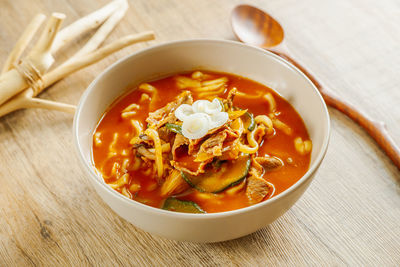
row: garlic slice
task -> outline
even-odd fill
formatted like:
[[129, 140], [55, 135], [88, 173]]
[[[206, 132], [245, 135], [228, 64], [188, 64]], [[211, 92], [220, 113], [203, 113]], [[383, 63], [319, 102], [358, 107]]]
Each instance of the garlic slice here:
[[219, 127], [227, 122], [229, 119], [228, 113], [222, 111], [223, 106], [219, 100], [216, 97], [212, 102], [205, 100], [199, 100], [195, 101], [192, 105], [184, 104], [180, 105], [175, 111], [175, 116], [183, 122], [182, 127], [182, 133], [186, 138], [193, 139], [198, 139], [206, 135], [209, 130]]
[[206, 107], [205, 112], [210, 115], [216, 114], [222, 111], [222, 105], [220, 101], [216, 98], [215, 97], [211, 103]]
[[190, 139], [198, 139], [206, 135], [209, 130], [209, 129], [211, 122], [210, 116], [204, 113], [194, 113], [196, 114], [192, 114], [185, 118], [182, 125], [182, 134], [186, 137]]
[[196, 113], [206, 113], [205, 111], [207, 107], [210, 103], [208, 100], [199, 100], [195, 101], [192, 105], [193, 111]]
[[228, 121], [229, 117], [228, 113], [224, 112], [219, 112], [210, 116], [211, 121], [210, 128], [211, 129], [219, 127], [226, 123]]
[[194, 113], [192, 106], [187, 104], [182, 104], [175, 110], [175, 114], [176, 118], [177, 118], [182, 121], [185, 121], [186, 118]]
[[221, 111], [222, 110], [222, 106], [219, 100], [215, 98], [212, 102], [211, 102], [207, 100], [198, 100], [193, 103], [192, 107], [194, 112], [197, 113], [205, 113], [209, 115], [212, 115]]

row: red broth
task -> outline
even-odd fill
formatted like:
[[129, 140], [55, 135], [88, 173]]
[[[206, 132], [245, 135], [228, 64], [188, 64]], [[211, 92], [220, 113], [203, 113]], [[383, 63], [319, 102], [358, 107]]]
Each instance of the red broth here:
[[[149, 113], [163, 107], [183, 91], [177, 87], [174, 75], [148, 83], [157, 88], [159, 97], [154, 103], [153, 110], [149, 110], [148, 102], [140, 103], [141, 92], [134, 90], [116, 100], [104, 114], [99, 122], [94, 134], [98, 134], [102, 144], [97, 146], [93, 137], [93, 162], [95, 167], [107, 183], [115, 182], [122, 173], [117, 170], [116, 175], [111, 175], [113, 166], [116, 170], [134, 157], [129, 141], [137, 133], [129, 120], [121, 118], [121, 111], [134, 102], [140, 106], [139, 111], [130, 118], [140, 121], [144, 126]], [[284, 99], [274, 91], [266, 86], [246, 78], [231, 74], [202, 71], [212, 78], [228, 77], [227, 89], [218, 96], [223, 98], [227, 96], [229, 90], [235, 87], [241, 92], [252, 95], [271, 93], [276, 101], [276, 117], [292, 129], [292, 133], [288, 135], [278, 129], [273, 136], [266, 137], [257, 153], [259, 157], [266, 155], [279, 157], [284, 163], [283, 167], [266, 173], [263, 178], [274, 185], [275, 190], [263, 200], [273, 197], [283, 192], [299, 180], [308, 170], [310, 162], [310, 153], [303, 155], [297, 152], [294, 145], [294, 139], [299, 136], [304, 140], [309, 140], [309, 136], [305, 125], [302, 119], [293, 107]], [[142, 170], [128, 171], [130, 178], [129, 183], [123, 187], [114, 189], [132, 199], [160, 209], [166, 197], [161, 197], [160, 186], [156, 179]], [[196, 190], [190, 190], [184, 194], [176, 197], [177, 199], [195, 201], [206, 213], [222, 212], [249, 206], [244, 190], [231, 194], [224, 192], [216, 194], [207, 194], [201, 193]], [[266, 115], [270, 112], [268, 103], [261, 97], [249, 99], [239, 95], [234, 98], [234, 105], [243, 109], [247, 109], [255, 115]], [[140, 190], [134, 193], [129, 189], [132, 184], [140, 184]], [[118, 133], [117, 143], [112, 144], [114, 133]], [[198, 100], [198, 94], [192, 91], [194, 101]], [[190, 77], [190, 73], [178, 75]], [[114, 152], [110, 154], [110, 146]]]

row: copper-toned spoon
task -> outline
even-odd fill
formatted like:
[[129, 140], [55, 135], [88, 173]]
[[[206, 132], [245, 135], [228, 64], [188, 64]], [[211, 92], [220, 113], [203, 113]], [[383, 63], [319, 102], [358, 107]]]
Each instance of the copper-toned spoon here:
[[386, 153], [396, 166], [400, 169], [400, 149], [396, 144], [389, 134], [383, 122], [373, 120], [363, 112], [359, 110], [353, 105], [345, 100], [340, 98], [332, 91], [325, 86], [312, 75], [302, 66], [289, 56], [289, 52], [284, 43], [284, 31], [281, 25], [273, 18], [263, 11], [255, 7], [247, 5], [239, 5], [232, 11], [231, 22], [233, 30], [239, 40], [245, 43], [261, 47], [274, 53], [287, 60], [301, 70], [315, 85], [319, 90], [327, 105], [335, 108], [346, 115], [365, 129], [368, 133]]

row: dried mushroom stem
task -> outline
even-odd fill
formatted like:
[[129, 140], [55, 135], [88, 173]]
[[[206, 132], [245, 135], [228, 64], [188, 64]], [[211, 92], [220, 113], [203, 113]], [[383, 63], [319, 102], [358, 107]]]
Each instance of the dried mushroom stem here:
[[44, 14], [37, 14], [28, 25], [19, 39], [11, 52], [7, 58], [5, 63], [2, 69], [1, 74], [2, 74], [12, 69], [13, 65], [17, 63], [21, 55], [28, 45], [39, 28], [42, 24], [46, 17]]
[[[127, 4], [126, 0], [119, 0], [111, 3], [115, 5], [118, 4], [118, 9], [114, 10], [114, 13], [111, 14], [96, 32], [79, 51], [74, 54], [70, 59], [62, 64], [66, 64], [70, 61], [76, 58], [91, 52], [98, 48], [103, 42], [115, 27], [118, 23], [124, 16], [128, 8], [128, 4]], [[53, 51], [56, 51], [57, 46]], [[115, 8], [112, 5], [111, 8]], [[62, 31], [59, 33], [62, 34]], [[90, 16], [93, 14], [89, 15]]]
[[98, 27], [102, 24], [119, 8], [124, 5], [127, 5], [126, 0], [116, 0], [111, 2], [105, 6], [79, 19], [61, 30], [57, 36], [52, 48], [52, 52], [55, 53], [61, 49], [66, 45], [79, 36], [85, 33]]
[[24, 108], [39, 108], [60, 111], [73, 114], [76, 110], [76, 106], [48, 100], [37, 98], [32, 97], [34, 91], [30, 89], [31, 90], [26, 90], [22, 92], [0, 107], [0, 117], [16, 110]]
[[0, 76], [0, 104], [2, 104], [10, 98], [33, 84], [41, 80], [41, 76], [51, 65], [54, 61], [50, 53], [50, 49], [61, 23], [65, 17], [65, 15], [60, 13], [53, 13], [43, 31], [37, 43], [25, 59], [13, 69], [10, 70]]

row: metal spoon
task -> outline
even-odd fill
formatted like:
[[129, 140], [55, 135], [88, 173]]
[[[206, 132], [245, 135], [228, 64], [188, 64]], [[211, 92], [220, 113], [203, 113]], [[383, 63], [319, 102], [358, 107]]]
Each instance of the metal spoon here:
[[400, 169], [400, 149], [396, 144], [389, 134], [383, 122], [371, 119], [368, 115], [361, 111], [352, 104], [337, 96], [333, 91], [329, 89], [319, 81], [308, 71], [290, 56], [284, 42], [284, 31], [281, 25], [272, 17], [263, 11], [255, 7], [248, 5], [238, 5], [232, 12], [231, 19], [231, 23], [234, 33], [240, 41], [266, 49], [276, 54], [290, 62], [303, 72], [314, 84], [319, 90], [327, 105], [333, 107], [346, 115], [361, 126], [377, 143], [389, 157], [396, 166]]

